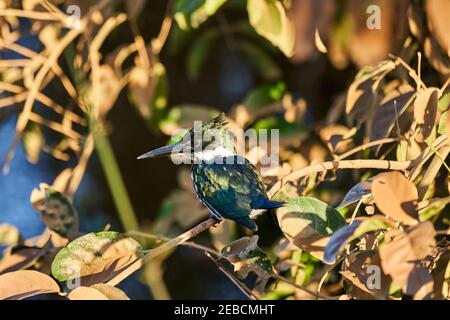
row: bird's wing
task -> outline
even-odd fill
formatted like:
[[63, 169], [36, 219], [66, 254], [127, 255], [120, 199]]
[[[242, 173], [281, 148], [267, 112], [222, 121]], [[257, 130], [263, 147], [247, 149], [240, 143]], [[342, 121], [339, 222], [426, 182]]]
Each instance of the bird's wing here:
[[255, 167], [246, 159], [235, 155], [232, 160], [224, 158], [223, 164], [211, 163], [213, 164], [201, 164], [193, 166], [193, 177], [194, 183], [197, 193], [202, 201], [209, 207], [213, 208], [222, 216], [226, 218], [248, 217], [252, 209], [251, 204], [257, 199], [265, 196], [265, 187], [260, 178]]

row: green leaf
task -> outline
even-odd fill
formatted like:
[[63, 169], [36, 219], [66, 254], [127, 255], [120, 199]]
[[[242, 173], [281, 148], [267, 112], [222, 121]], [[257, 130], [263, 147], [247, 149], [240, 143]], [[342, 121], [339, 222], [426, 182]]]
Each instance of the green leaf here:
[[23, 134], [23, 141], [24, 147], [27, 157], [27, 159], [30, 163], [35, 164], [39, 161], [41, 151], [44, 145], [45, 139], [43, 133], [39, 124], [33, 122], [29, 122]]
[[279, 67], [274, 61], [271, 56], [264, 51], [258, 47], [254, 45], [247, 42], [240, 42], [237, 48], [237, 52], [243, 56], [247, 61], [259, 74], [264, 80], [270, 81], [275, 80], [280, 78], [282, 73]]
[[448, 113], [448, 111], [442, 113], [439, 121], [438, 132], [438, 133], [442, 135], [446, 134], [446, 124]]
[[253, 126], [256, 130], [266, 129], [270, 130], [271, 129], [275, 129], [279, 130], [280, 138], [296, 139], [292, 141], [299, 141], [307, 135], [308, 131], [298, 123], [289, 123], [277, 117], [269, 117], [257, 121]]
[[213, 29], [212, 30], [208, 30], [198, 37], [190, 48], [187, 54], [187, 74], [190, 80], [197, 80], [199, 74], [202, 66], [207, 58], [210, 51], [218, 37], [218, 33], [217, 30]]
[[286, 10], [281, 1], [267, 0], [247, 0], [247, 10], [250, 23], [257, 33], [265, 38], [282, 51], [288, 57], [293, 56], [295, 40], [293, 23], [288, 15]]
[[259, 86], [250, 92], [246, 97], [243, 103], [250, 111], [254, 111], [266, 106], [274, 102], [281, 100], [283, 96], [286, 91], [286, 84], [283, 82], [278, 82], [274, 84], [266, 84]]
[[443, 94], [440, 98], [438, 102], [438, 105], [441, 111], [445, 111], [449, 108], [450, 104], [450, 92], [446, 92], [448, 93]]
[[78, 238], [71, 242], [64, 248], [58, 252], [53, 261], [51, 268], [53, 277], [60, 282], [64, 282], [71, 280], [80, 279], [80, 284], [84, 286], [88, 286], [99, 283], [105, 283], [113, 278], [117, 275], [131, 263], [143, 256], [143, 250], [141, 246], [137, 241], [118, 232], [108, 231], [101, 231], [103, 232], [90, 233]]
[[444, 198], [438, 198], [429, 200], [429, 204], [426, 207], [419, 211], [419, 220], [422, 221], [426, 221], [431, 219], [436, 216], [445, 208], [448, 203], [450, 203], [450, 197], [446, 197]]
[[216, 12], [227, 0], [177, 0], [175, 5], [174, 12], [174, 17], [180, 29], [185, 30], [192, 28], [197, 28], [211, 16], [215, 14]]
[[299, 248], [308, 252], [313, 256], [324, 261], [324, 249], [331, 235], [337, 230], [346, 225], [345, 220], [336, 209], [317, 199], [306, 197], [299, 197], [288, 200], [287, 205], [278, 209], [277, 214], [278, 223], [285, 236], [295, 245]]
[[[172, 107], [170, 110], [162, 120], [160, 120], [159, 125], [160, 130], [165, 134], [171, 136], [178, 129], [187, 129], [192, 127], [195, 121], [206, 121], [217, 115], [219, 112], [216, 110], [206, 106], [200, 105], [186, 104], [182, 104]], [[178, 135], [181, 132], [177, 132]]]

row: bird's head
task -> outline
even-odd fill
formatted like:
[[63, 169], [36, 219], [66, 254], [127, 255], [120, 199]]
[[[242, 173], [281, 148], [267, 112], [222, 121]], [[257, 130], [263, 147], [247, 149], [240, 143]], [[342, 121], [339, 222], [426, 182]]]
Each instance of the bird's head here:
[[218, 156], [230, 156], [235, 154], [234, 141], [232, 133], [226, 127], [227, 122], [224, 114], [222, 113], [207, 122], [194, 122], [194, 126], [185, 133], [180, 141], [150, 151], [138, 157], [138, 159], [151, 158], [165, 156], [179, 156], [193, 160], [210, 160]]

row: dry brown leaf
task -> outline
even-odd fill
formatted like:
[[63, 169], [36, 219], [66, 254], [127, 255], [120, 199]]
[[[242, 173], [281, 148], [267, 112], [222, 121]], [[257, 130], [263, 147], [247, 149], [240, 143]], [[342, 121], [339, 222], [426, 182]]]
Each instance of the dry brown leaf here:
[[343, 265], [344, 270], [340, 271], [342, 276], [353, 285], [351, 288], [349, 293], [352, 297], [360, 299], [372, 299], [376, 298], [380, 299], [387, 298], [388, 293], [391, 280], [383, 273], [380, 274], [379, 282], [380, 288], [373, 287], [372, 289], [371, 285], [376, 285], [373, 282], [375, 274], [371, 268], [378, 267], [382, 273], [379, 256], [376, 251], [369, 250], [362, 252], [351, 252], [346, 258]]
[[102, 284], [96, 284], [90, 287], [99, 291], [109, 299], [112, 300], [130, 300], [128, 296], [121, 290], [118, 288], [114, 287], [110, 285], [101, 283]]
[[366, 67], [360, 70], [354, 81], [353, 81], [348, 90], [346, 100], [345, 112], [358, 122], [360, 124], [366, 121], [370, 117], [378, 98], [377, 91], [381, 82], [389, 72], [395, 69], [395, 63], [392, 61], [383, 61], [378, 64]]
[[443, 51], [439, 45], [434, 37], [430, 36], [425, 39], [424, 44], [424, 53], [428, 60], [435, 70], [436, 70], [444, 76], [450, 76], [450, 60], [447, 53]]
[[370, 132], [370, 140], [372, 141], [387, 138], [395, 127], [397, 122], [406, 110], [411, 104], [415, 96], [413, 88], [409, 85], [402, 85], [397, 88], [387, 93], [385, 97], [381, 100], [380, 105], [377, 109], [371, 123]]
[[414, 118], [417, 123], [423, 125], [422, 131], [423, 141], [432, 133], [436, 126], [438, 106], [438, 99], [439, 89], [437, 88], [431, 87], [419, 92], [415, 101], [414, 106]]
[[332, 124], [326, 126], [319, 129], [319, 135], [333, 153], [342, 153], [346, 151], [353, 146], [353, 142], [350, 138], [354, 130], [350, 129], [343, 125], [337, 124]]
[[128, 296], [121, 290], [110, 285], [101, 283], [102, 284], [96, 284], [90, 287], [79, 287], [73, 290], [67, 295], [70, 300], [130, 300]]
[[27, 247], [19, 248], [13, 251], [13, 247], [9, 247], [11, 248], [6, 249], [3, 257], [0, 261], [0, 274], [19, 270], [28, 268], [36, 263], [36, 261], [44, 255], [43, 250], [39, 248]]
[[385, 273], [391, 276], [394, 283], [401, 287], [404, 293], [414, 296], [416, 294], [421, 297], [425, 297], [424, 291], [426, 292], [429, 287], [430, 278], [423, 272], [427, 272], [425, 268], [420, 265], [421, 260], [432, 254], [434, 248], [436, 244], [434, 237], [436, 233], [432, 223], [427, 221], [415, 226], [406, 233], [397, 231], [393, 238], [390, 242], [384, 243], [379, 247], [379, 252], [381, 261], [381, 265]]
[[73, 290], [68, 294], [68, 298], [71, 300], [109, 300], [108, 297], [98, 290], [92, 287], [88, 287], [80, 286], [82, 287], [78, 287]]
[[367, 26], [369, 17], [367, 13], [368, 3], [364, 1], [356, 0], [351, 0], [347, 2], [347, 11], [350, 15], [351, 22], [354, 27], [353, 32], [349, 41], [348, 48], [349, 54], [353, 62], [360, 67], [379, 62], [383, 59], [387, 58], [388, 54], [393, 51], [394, 40], [402, 35], [396, 34], [400, 32], [399, 28], [396, 26], [401, 17], [405, 13], [398, 6], [398, 2], [384, 1], [376, 1], [376, 5], [379, 7], [380, 21], [381, 25], [380, 28], [369, 29]]
[[412, 2], [409, 6], [407, 13], [408, 17], [408, 22], [409, 28], [411, 32], [419, 41], [423, 41], [425, 32], [427, 31], [426, 29], [425, 22], [426, 18], [421, 6], [417, 4]]
[[29, 270], [20, 270], [0, 275], [0, 300], [9, 299], [17, 300], [40, 294], [49, 293], [59, 293], [60, 289], [57, 283], [50, 277], [37, 271]]
[[55, 179], [52, 184], [52, 187], [56, 190], [62, 193], [64, 193], [72, 176], [73, 171], [72, 168], [67, 168], [60, 172], [59, 174]]
[[418, 194], [415, 185], [411, 182], [400, 172], [393, 171], [379, 174], [373, 178], [371, 188], [374, 200], [377, 207], [384, 215], [388, 216], [394, 220], [399, 221], [405, 224], [413, 225], [418, 223], [416, 209], [418, 198]]
[[444, 51], [447, 51], [450, 47], [450, 20], [448, 15], [450, 11], [450, 2], [447, 0], [427, 0], [425, 3], [425, 8], [428, 20], [429, 28], [432, 33], [437, 40]]
[[332, 24], [336, 6], [335, 2], [331, 0], [304, 0], [302, 1], [296, 1], [292, 2], [292, 12], [295, 29], [295, 48], [292, 60], [296, 62], [301, 62], [310, 59], [315, 53], [315, 48], [314, 43], [316, 30], [322, 34], [327, 41], [326, 36]]

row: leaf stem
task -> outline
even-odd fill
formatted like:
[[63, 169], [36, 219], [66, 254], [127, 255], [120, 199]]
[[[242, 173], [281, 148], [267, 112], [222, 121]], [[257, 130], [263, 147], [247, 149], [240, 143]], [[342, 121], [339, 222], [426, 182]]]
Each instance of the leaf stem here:
[[302, 169], [293, 172], [276, 182], [268, 192], [268, 197], [271, 198], [288, 182], [296, 181], [303, 177], [308, 176], [313, 173], [327, 171], [327, 170], [350, 169], [359, 169], [368, 168], [375, 169], [398, 170], [402, 171], [410, 168], [412, 161], [395, 161], [385, 160], [363, 159], [357, 159], [353, 160], [330, 161], [314, 164]]
[[122, 224], [125, 230], [132, 230], [138, 228], [138, 222], [126, 189], [124, 182], [109, 140], [105, 133], [97, 128], [98, 124], [93, 124], [94, 128], [91, 128], [94, 138], [96, 151], [99, 157], [101, 163], [116, 207]]
[[145, 262], [157, 256], [162, 254], [167, 251], [172, 249], [181, 244], [196, 236], [202, 232], [219, 223], [218, 221], [212, 218], [207, 219], [196, 226], [187, 231], [180, 235], [151, 250], [141, 258], [137, 259], [128, 265], [128, 267], [122, 272], [107, 282], [107, 284], [114, 286], [116, 285], [143, 266]]

